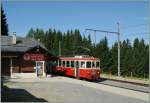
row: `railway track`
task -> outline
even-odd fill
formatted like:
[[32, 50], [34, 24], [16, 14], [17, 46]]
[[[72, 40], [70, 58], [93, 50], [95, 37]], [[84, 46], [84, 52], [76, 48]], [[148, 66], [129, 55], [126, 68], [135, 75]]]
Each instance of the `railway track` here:
[[121, 80], [109, 79], [105, 78], [101, 78], [97, 81], [95, 82], [97, 83], [106, 85], [122, 88], [131, 90], [147, 93], [149, 93], [149, 85], [147, 84], [138, 83], [126, 81]]
[[128, 81], [120, 80], [107, 78], [102, 77], [101, 76], [100, 81], [103, 80], [101, 81], [105, 80], [118, 81], [116, 82], [128, 83], [132, 84], [137, 85], [148, 87], [150, 85], [148, 84], [140, 83]]

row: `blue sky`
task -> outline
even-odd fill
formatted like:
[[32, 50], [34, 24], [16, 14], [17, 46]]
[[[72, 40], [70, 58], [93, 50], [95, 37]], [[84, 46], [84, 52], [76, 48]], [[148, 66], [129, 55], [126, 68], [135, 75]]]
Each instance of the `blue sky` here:
[[[64, 32], [68, 30], [69, 29], [78, 29], [82, 32], [81, 33], [87, 36], [90, 32], [91, 34], [92, 40], [94, 41], [93, 33], [91, 32], [85, 31], [86, 28], [91, 28], [96, 29], [113, 31], [117, 31], [117, 24], [115, 23], [119, 22], [120, 24], [121, 40], [128, 38], [130, 39], [132, 44], [134, 38], [139, 37], [137, 38], [141, 38], [143, 37], [145, 41], [148, 41], [148, 28], [148, 3], [146, 0], [142, 2], [128, 2], [109, 2], [99, 1], [84, 2], [67, 2], [37, 1], [19, 1], [3, 1], [3, 7], [5, 11], [6, 17], [7, 15], [7, 20], [9, 27], [9, 32], [11, 36], [12, 32], [16, 32], [18, 36], [22, 36], [24, 37], [30, 28], [41, 28], [45, 30], [47, 30], [50, 28], [55, 28], [56, 30], [60, 30]], [[109, 45], [113, 43], [117, 40], [117, 36], [112, 34], [101, 33], [97, 32], [96, 34], [97, 38], [96, 40], [98, 43], [98, 41], [106, 36], [108, 37]]]

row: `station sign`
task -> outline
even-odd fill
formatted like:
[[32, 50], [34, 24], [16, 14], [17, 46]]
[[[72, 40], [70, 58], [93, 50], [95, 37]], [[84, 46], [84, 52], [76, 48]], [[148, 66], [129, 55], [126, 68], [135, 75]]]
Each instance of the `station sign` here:
[[48, 57], [43, 54], [33, 53], [25, 53], [23, 57], [24, 60], [27, 61], [43, 61], [47, 59]]

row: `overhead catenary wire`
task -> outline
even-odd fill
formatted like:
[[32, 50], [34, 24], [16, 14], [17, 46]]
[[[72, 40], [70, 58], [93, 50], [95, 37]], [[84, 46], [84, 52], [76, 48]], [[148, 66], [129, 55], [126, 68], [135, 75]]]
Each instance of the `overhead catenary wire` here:
[[[118, 43], [118, 75], [120, 78], [120, 26], [118, 21], [117, 24], [117, 28], [118, 26], [117, 32], [116, 32], [105, 30], [91, 29], [88, 28], [84, 30], [91, 31], [93, 31], [95, 35], [95, 39], [96, 39], [96, 32], [101, 32], [105, 33], [109, 34], [107, 33], [112, 34], [116, 34], [117, 35]], [[95, 41], [96, 41], [97, 40], [95, 40]], [[95, 42], [95, 44], [96, 44], [96, 43]]]
[[[133, 32], [133, 33], [125, 33], [123, 32], [123, 33], [121, 33], [122, 36], [121, 36], [121, 39], [123, 37], [123, 38], [127, 37], [128, 40], [129, 35], [132, 35], [133, 38], [143, 38], [143, 39], [147, 39], [147, 37], [149, 33], [148, 33], [148, 31], [145, 32], [136, 32], [135, 33]], [[129, 28], [137, 28], [142, 26], [148, 26], [149, 23], [142, 23], [143, 24], [129, 25], [129, 26], [122, 27], [121, 29], [123, 29], [123, 30], [125, 29], [125, 30]], [[101, 34], [106, 33], [104, 34], [105, 36], [108, 35], [108, 32], [104, 30], [101, 30], [100, 32], [102, 32]], [[84, 31], [85, 35], [87, 33], [87, 30]], [[99, 30], [96, 30], [94, 29], [95, 31], [99, 31]], [[141, 36], [144, 36], [144, 37], [141, 37]], [[91, 30], [93, 30], [92, 28]], [[91, 31], [92, 33], [93, 31]], [[115, 32], [113, 32], [114, 34]], [[133, 37], [134, 35], [135, 37]], [[89, 31], [90, 31], [90, 28]], [[112, 33], [112, 32], [109, 32]], [[89, 35], [90, 35], [90, 32]], [[140, 36], [140, 37], [139, 36]], [[146, 37], [145, 37], [146, 36]], [[125, 40], [125, 39], [124, 39]]]
[[141, 35], [150, 34], [146, 32], [141, 33], [143, 32], [136, 33], [132, 32], [134, 33], [129, 33], [125, 34], [127, 33], [122, 33], [122, 35], [134, 35], [132, 34], [137, 35]]

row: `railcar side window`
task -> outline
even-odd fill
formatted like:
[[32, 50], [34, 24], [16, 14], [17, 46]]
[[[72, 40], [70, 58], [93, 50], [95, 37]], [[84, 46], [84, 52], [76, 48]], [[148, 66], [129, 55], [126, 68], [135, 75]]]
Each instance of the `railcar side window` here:
[[70, 61], [66, 61], [66, 67], [70, 67]]
[[85, 62], [83, 61], [81, 61], [81, 68], [85, 68]]
[[71, 61], [71, 67], [74, 67], [74, 61]]
[[65, 65], [65, 61], [63, 61], [62, 65], [63, 63], [63, 67], [67, 66]]
[[86, 65], [87, 68], [91, 68], [91, 62], [87, 62]]
[[96, 68], [99, 68], [100, 67], [100, 63], [98, 62], [96, 62]]

